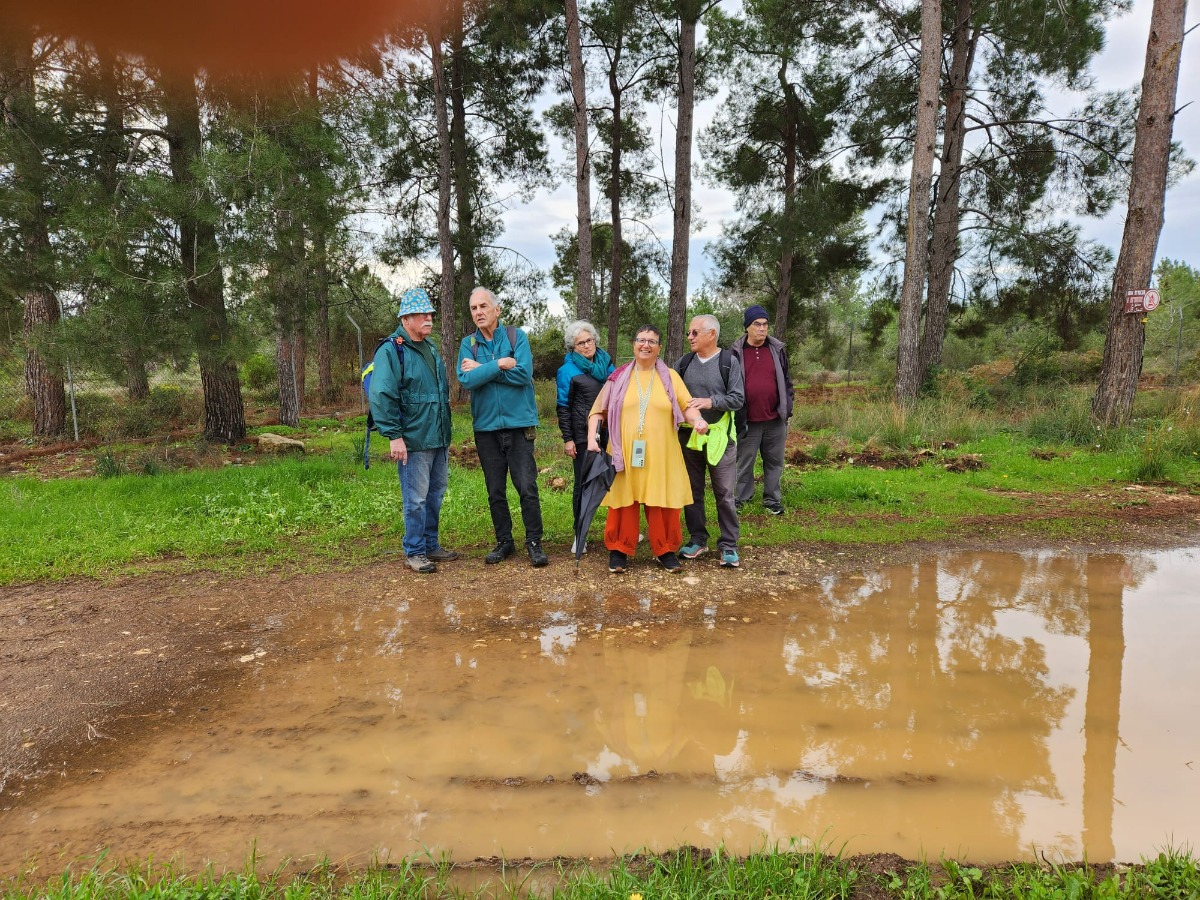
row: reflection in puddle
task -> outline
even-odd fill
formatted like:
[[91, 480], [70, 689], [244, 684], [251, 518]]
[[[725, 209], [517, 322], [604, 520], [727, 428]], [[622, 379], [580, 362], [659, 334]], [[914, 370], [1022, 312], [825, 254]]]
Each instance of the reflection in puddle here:
[[[325, 852], [334, 860], [445, 851], [455, 858], [583, 856], [692, 844], [743, 852], [794, 836], [828, 840], [847, 852], [892, 851], [911, 857], [1130, 859], [1200, 837], [1199, 656], [1193, 649], [1200, 615], [1200, 553], [1178, 551], [1152, 554], [948, 554], [911, 566], [829, 581], [812, 592], [717, 601], [704, 598], [702, 577], [686, 601], [639, 594], [629, 580], [618, 595], [551, 597], [535, 608], [490, 605], [491, 599], [367, 604], [283, 627], [246, 692], [146, 740], [118, 766], [84, 783], [66, 785], [0, 816], [0, 866], [10, 868], [32, 853], [176, 854], [239, 866], [253, 838], [265, 861]], [[289, 655], [288, 640], [325, 634], [325, 648], [304, 659]]]

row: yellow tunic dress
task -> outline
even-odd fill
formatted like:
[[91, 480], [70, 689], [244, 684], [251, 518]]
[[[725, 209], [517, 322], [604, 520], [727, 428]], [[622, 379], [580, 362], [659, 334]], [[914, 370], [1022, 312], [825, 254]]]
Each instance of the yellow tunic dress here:
[[[620, 508], [635, 503], [651, 506], [680, 509], [692, 502], [692, 491], [673, 419], [670, 399], [656, 371], [639, 373], [635, 371], [631, 376], [621, 409], [621, 442], [625, 463], [624, 470], [617, 473], [610, 489], [601, 504], [611, 508]], [[650, 381], [650, 393], [643, 433], [638, 435], [639, 398], [637, 379], [640, 375], [643, 389]], [[675, 371], [670, 370], [672, 384], [681, 412], [692, 397], [682, 379]], [[645, 467], [635, 468], [630, 465], [633, 442], [639, 437], [646, 442]], [[602, 412], [599, 396], [591, 412]]]

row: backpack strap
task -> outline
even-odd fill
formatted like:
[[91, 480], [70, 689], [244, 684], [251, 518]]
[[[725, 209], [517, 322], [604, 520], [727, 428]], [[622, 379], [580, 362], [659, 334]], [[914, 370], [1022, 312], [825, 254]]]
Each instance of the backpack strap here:
[[[397, 354], [400, 371], [400, 379], [403, 380], [405, 355], [402, 340], [388, 335], [378, 341], [375, 353], [377, 354], [380, 348], [389, 343], [393, 345]], [[369, 469], [370, 463], [370, 435], [375, 426], [368, 398], [363, 460], [365, 469]], [[361, 377], [363, 381], [369, 376], [373, 376], [374, 358], [373, 353], [372, 361], [364, 370]]]
[[[728, 391], [729, 385], [729, 379], [733, 356], [732, 351], [721, 347], [719, 354], [719, 368], [722, 375], [723, 381], [726, 391]], [[681, 378], [685, 375], [684, 374], [696, 355], [695, 351], [690, 351], [680, 359], [677, 371]]]
[[[477, 329], [470, 344], [470, 350], [473, 360], [477, 361], [477, 355], [479, 343], [483, 340], [481, 332]], [[516, 343], [516, 326], [512, 325], [506, 325], [505, 330], [507, 334], [511, 348], [515, 357]]]

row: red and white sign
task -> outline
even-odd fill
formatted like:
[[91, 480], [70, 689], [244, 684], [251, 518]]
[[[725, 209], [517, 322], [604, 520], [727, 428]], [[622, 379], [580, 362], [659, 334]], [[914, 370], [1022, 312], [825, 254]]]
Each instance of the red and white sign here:
[[1141, 313], [1153, 311], [1159, 306], [1160, 298], [1158, 290], [1153, 288], [1145, 290], [1130, 290], [1126, 292], [1124, 313]]

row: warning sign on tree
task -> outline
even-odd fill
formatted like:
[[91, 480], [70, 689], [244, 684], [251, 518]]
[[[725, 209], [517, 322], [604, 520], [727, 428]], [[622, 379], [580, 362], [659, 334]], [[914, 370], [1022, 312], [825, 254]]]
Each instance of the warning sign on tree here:
[[1130, 290], [1126, 292], [1124, 313], [1143, 313], [1152, 311], [1158, 307], [1160, 299], [1158, 290], [1153, 288], [1145, 290]]

